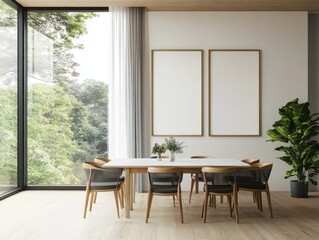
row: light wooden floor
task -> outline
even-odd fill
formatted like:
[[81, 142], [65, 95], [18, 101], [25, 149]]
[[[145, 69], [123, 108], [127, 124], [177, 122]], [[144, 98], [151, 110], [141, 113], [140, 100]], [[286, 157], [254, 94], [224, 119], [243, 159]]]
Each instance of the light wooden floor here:
[[188, 191], [183, 194], [185, 224], [181, 224], [178, 205], [174, 208], [170, 197], [154, 197], [149, 223], [145, 224], [145, 217], [147, 194], [137, 194], [135, 208], [131, 215], [131, 219], [124, 218], [124, 209], [119, 220], [116, 216], [115, 205], [112, 193], [99, 193], [97, 201], [92, 212], [89, 212], [86, 219], [82, 218], [85, 191], [24, 191], [0, 202], [0, 240], [72, 240], [79, 240], [83, 239], [96, 240], [106, 239], [110, 240], [125, 239], [148, 240], [181, 240], [196, 239], [200, 240], [211, 239], [234, 239], [238, 240], [257, 239], [277, 239], [302, 240], [319, 238], [319, 193], [310, 193], [311, 197], [307, 199], [295, 199], [290, 197], [288, 192], [272, 192], [274, 218], [271, 219], [266, 205], [263, 212], [259, 212], [251, 200], [251, 194], [240, 192], [239, 205], [240, 223], [236, 224], [234, 218], [230, 218], [227, 204], [218, 204], [217, 209], [209, 208], [208, 213], [207, 224], [202, 223], [201, 215], [202, 194], [194, 194], [193, 202], [188, 204]]

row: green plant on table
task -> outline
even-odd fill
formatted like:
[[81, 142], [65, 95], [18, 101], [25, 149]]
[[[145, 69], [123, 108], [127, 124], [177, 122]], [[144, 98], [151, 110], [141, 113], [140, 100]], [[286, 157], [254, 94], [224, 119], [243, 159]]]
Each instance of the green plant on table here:
[[152, 153], [157, 155], [159, 159], [160, 157], [161, 159], [161, 155], [166, 152], [166, 148], [165, 144], [161, 144], [161, 145], [157, 143], [156, 142], [152, 149]]
[[174, 154], [177, 153], [183, 153], [183, 149], [187, 146], [183, 145], [185, 143], [183, 142], [177, 142], [175, 138], [173, 137], [168, 138], [170, 139], [165, 138], [165, 143], [166, 149], [170, 151], [170, 152]]

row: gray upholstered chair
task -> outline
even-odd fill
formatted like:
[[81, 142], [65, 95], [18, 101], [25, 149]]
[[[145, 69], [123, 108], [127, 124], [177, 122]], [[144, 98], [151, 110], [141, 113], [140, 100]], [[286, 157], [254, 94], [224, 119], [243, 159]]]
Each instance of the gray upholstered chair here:
[[86, 192], [85, 204], [84, 209], [84, 219], [86, 216], [87, 208], [89, 199], [90, 197], [90, 210], [91, 212], [94, 198], [94, 194], [97, 192], [108, 192], [112, 191], [114, 194], [117, 212], [118, 218], [119, 216], [118, 193], [121, 187], [120, 177], [122, 173], [122, 168], [117, 168], [107, 169], [101, 168], [101, 164], [94, 162], [84, 162], [83, 165], [84, 170], [87, 181]]
[[149, 167], [148, 170], [149, 182], [148, 201], [147, 205], [146, 222], [147, 224], [149, 218], [152, 201], [154, 195], [161, 196], [173, 196], [173, 202], [175, 207], [175, 196], [178, 197], [180, 208], [181, 218], [181, 222], [184, 223], [183, 216], [182, 200], [181, 193], [181, 188], [180, 184], [181, 184], [183, 178], [183, 174], [181, 170], [177, 168], [165, 167]]
[[[125, 177], [122, 172], [122, 175], [120, 177], [121, 186], [119, 190], [118, 195], [120, 203], [121, 208], [124, 208], [124, 195], [125, 181]], [[111, 161], [110, 159], [102, 157], [98, 157], [94, 159], [94, 162], [99, 164], [100, 168], [101, 167], [105, 164]], [[93, 203], [96, 203], [97, 196], [97, 192], [94, 192], [93, 195]]]
[[[202, 210], [202, 214], [203, 222], [206, 222], [208, 202], [208, 197], [213, 195], [215, 199], [217, 195], [218, 196], [226, 196], [229, 204], [230, 214], [231, 218], [233, 210], [232, 205], [233, 204], [235, 210], [236, 220], [237, 224], [239, 221], [237, 203], [237, 195], [236, 176], [237, 172], [236, 168], [224, 167], [204, 167], [202, 169], [204, 181], [204, 200]], [[225, 173], [229, 176], [232, 176], [234, 181], [232, 185], [220, 180]]]
[[[254, 179], [254, 171], [250, 171], [249, 169], [242, 169], [242, 171], [239, 171], [237, 175], [237, 183], [242, 182], [253, 181]], [[250, 165], [261, 162], [260, 161], [260, 159], [256, 158], [249, 158], [241, 160], [241, 161]], [[224, 176], [225, 181], [230, 182], [230, 183], [233, 181], [233, 177], [231, 176], [226, 176], [228, 175]], [[254, 193], [252, 193], [253, 197], [253, 201], [255, 204], [256, 200], [256, 194]]]
[[[195, 193], [198, 193], [199, 187], [199, 182], [204, 182], [204, 180], [202, 174], [203, 173], [192, 173], [191, 176], [191, 183], [189, 199], [189, 203], [191, 203], [191, 199], [194, 187], [195, 184]], [[196, 159], [201, 159], [206, 158], [213, 159], [213, 157], [209, 156], [191, 156], [191, 158], [195, 160]]]
[[240, 181], [237, 181], [237, 185], [238, 191], [249, 191], [253, 192], [253, 194], [256, 200], [258, 209], [263, 212], [262, 204], [262, 200], [261, 193], [265, 192], [267, 196], [268, 205], [271, 217], [272, 218], [273, 218], [273, 214], [272, 209], [270, 193], [268, 182], [271, 172], [273, 164], [271, 163], [256, 163], [251, 165], [251, 169], [247, 171], [250, 175], [250, 177], [245, 179], [241, 179]]

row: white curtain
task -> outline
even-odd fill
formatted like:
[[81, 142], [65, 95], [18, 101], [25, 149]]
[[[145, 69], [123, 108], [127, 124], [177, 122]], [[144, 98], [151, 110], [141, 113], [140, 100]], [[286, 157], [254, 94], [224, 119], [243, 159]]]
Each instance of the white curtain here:
[[[143, 76], [143, 59], [144, 19], [144, 8], [117, 8], [109, 8], [111, 14], [110, 53], [110, 64], [109, 103], [109, 158], [117, 158], [142, 157], [142, 127], [141, 84]], [[137, 191], [141, 191], [142, 187], [142, 181], [139, 177], [137, 180]]]

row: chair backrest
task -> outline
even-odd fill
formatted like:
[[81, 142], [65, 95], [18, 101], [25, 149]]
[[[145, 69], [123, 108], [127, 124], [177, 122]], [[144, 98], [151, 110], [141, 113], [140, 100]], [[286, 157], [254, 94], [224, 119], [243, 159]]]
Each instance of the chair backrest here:
[[99, 165], [104, 165], [106, 163], [110, 162], [111, 160], [107, 158], [101, 157], [97, 157], [99, 158], [95, 158], [94, 161], [95, 162], [101, 164]]
[[87, 182], [91, 183], [106, 182], [118, 183], [123, 170], [124, 169], [118, 168], [111, 168], [109, 169], [105, 168], [101, 168], [100, 164], [96, 162], [84, 162], [83, 165], [84, 170], [87, 181]]
[[272, 170], [273, 164], [274, 163], [254, 163], [256, 164], [252, 164], [250, 171], [255, 173], [254, 174], [255, 180], [258, 182], [264, 182], [264, 183], [268, 182]]
[[[161, 158], [169, 158], [169, 156], [163, 155], [162, 154]], [[151, 156], [151, 158], [157, 158], [157, 156]]]
[[181, 183], [183, 178], [183, 174], [182, 170], [178, 168], [164, 167], [149, 167], [148, 169], [149, 183], [152, 185], [168, 185], [168, 182], [170, 186], [176, 186]]
[[207, 184], [218, 185], [223, 185], [228, 183], [224, 180], [225, 173], [228, 176], [232, 177], [233, 181], [236, 182], [237, 169], [232, 167], [203, 167], [202, 170], [204, 178], [205, 183]]
[[191, 156], [191, 158], [195, 159], [208, 158], [213, 158], [211, 159], [215, 158], [211, 156], [203, 156], [197, 155], [199, 156]]
[[261, 162], [260, 161], [260, 159], [256, 158], [249, 158], [241, 160], [243, 162], [251, 165], [257, 163]]

